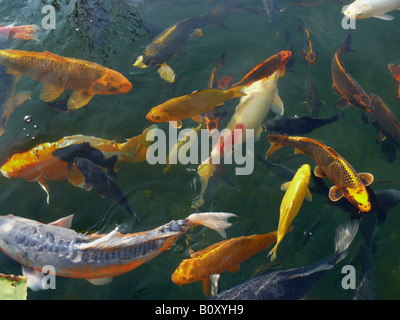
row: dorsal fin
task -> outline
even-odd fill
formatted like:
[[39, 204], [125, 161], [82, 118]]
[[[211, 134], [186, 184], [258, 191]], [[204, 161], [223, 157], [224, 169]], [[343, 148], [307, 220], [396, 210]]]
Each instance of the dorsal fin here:
[[338, 153], [332, 148], [330, 147], [326, 147], [326, 148], [330, 153], [336, 157], [339, 157]]
[[60, 59], [64, 60], [65, 58], [63, 57], [48, 51], [44, 51], [43, 54], [49, 57], [56, 59]]
[[67, 228], [71, 228], [72, 220], [74, 216], [74, 214], [71, 214], [71, 215], [61, 218], [53, 222], [49, 223], [49, 225], [62, 227]]

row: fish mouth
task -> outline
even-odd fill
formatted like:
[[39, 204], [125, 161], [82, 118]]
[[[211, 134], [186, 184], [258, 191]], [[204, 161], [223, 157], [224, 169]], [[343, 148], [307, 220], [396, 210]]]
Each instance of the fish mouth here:
[[2, 175], [7, 178], [10, 178], [10, 176], [7, 172], [2, 169], [0, 170]]

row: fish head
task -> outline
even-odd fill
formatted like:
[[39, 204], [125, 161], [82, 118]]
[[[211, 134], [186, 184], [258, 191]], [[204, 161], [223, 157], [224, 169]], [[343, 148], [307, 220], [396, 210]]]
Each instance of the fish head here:
[[344, 12], [345, 16], [351, 19], [364, 19], [369, 18], [373, 16], [373, 8], [364, 1], [359, 1], [359, 0], [350, 4]]
[[370, 202], [368, 193], [364, 186], [363, 185], [357, 189], [348, 187], [341, 188], [341, 191], [345, 198], [362, 212], [369, 212], [371, 209], [371, 204]]
[[284, 50], [279, 53], [281, 57], [281, 65], [286, 65], [287, 61], [288, 63], [292, 57], [292, 51], [288, 50]]
[[34, 180], [38, 178], [42, 173], [37, 157], [28, 152], [20, 154], [14, 154], [0, 169], [2, 175], [8, 178], [24, 178], [28, 180]]
[[171, 120], [172, 120], [169, 114], [160, 108], [154, 107], [156, 108], [151, 109], [146, 116], [146, 119], [154, 123], [167, 122]]
[[209, 277], [209, 273], [205, 272], [205, 268], [200, 267], [198, 259], [186, 259], [181, 263], [172, 275], [171, 279], [174, 283], [178, 285], [182, 285], [192, 283]]
[[113, 94], [128, 93], [132, 89], [132, 85], [129, 80], [127, 80], [121, 73], [110, 70], [110, 72], [108, 72], [101, 78], [95, 81], [92, 87], [92, 92], [96, 94]]
[[353, 105], [362, 110], [368, 113], [374, 110], [374, 106], [372, 101], [370, 97], [367, 94], [363, 93], [364, 94], [354, 95], [354, 96], [350, 98], [349, 102]]

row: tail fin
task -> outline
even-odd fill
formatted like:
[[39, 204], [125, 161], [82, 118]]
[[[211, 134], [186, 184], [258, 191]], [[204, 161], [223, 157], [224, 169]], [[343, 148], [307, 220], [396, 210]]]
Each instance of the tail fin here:
[[246, 86], [247, 85], [240, 85], [242, 86], [232, 87], [232, 88], [227, 91], [229, 91], [234, 94], [233, 97], [233, 98], [237, 97], [246, 96], [246, 93], [242, 92], [245, 90]]
[[225, 229], [233, 225], [226, 220], [231, 217], [236, 217], [236, 215], [231, 213], [215, 212], [209, 212], [207, 213], [201, 213], [191, 214], [187, 219], [188, 223], [194, 225], [202, 225], [217, 231], [223, 238], [226, 238], [226, 234]]
[[265, 156], [265, 159], [267, 159], [277, 150], [284, 146], [284, 141], [287, 140], [288, 136], [270, 134], [267, 138], [271, 145], [267, 152]]
[[339, 226], [336, 230], [334, 241], [335, 243], [335, 253], [340, 254], [340, 256], [338, 259], [336, 263], [337, 263], [343, 259], [344, 259], [347, 253], [347, 250], [352, 242], [354, 238], [357, 233], [359, 225], [359, 220], [352, 219], [354, 220], [350, 220], [343, 224]]
[[157, 127], [157, 125], [152, 125], [144, 130], [142, 134], [131, 138], [121, 145], [120, 150], [127, 157], [127, 161], [135, 163], [140, 162], [146, 160], [146, 156], [147, 150], [153, 141], [153, 139], [149, 136], [154, 135], [154, 131]]
[[345, 54], [345, 53], [352, 52], [356, 52], [351, 46], [351, 41], [352, 41], [350, 32], [348, 33], [346, 37], [341, 46], [340, 50], [339, 57]]

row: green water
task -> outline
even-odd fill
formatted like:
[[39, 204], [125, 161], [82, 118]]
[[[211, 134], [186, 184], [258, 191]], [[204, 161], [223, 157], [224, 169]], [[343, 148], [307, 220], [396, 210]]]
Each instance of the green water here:
[[[137, 2], [105, 1], [104, 6], [112, 17], [105, 30], [107, 37], [103, 45], [96, 45], [85, 28], [73, 1], [0, 1], [2, 9], [2, 25], [42, 24], [42, 5], [51, 4], [56, 8], [56, 30], [41, 30], [38, 42], [7, 39], [3, 47], [23, 50], [42, 51], [47, 50], [63, 56], [78, 58], [94, 62], [123, 73], [134, 86], [127, 95], [95, 96], [87, 108], [80, 109], [72, 116], [67, 113], [57, 113], [38, 98], [42, 83], [23, 76], [18, 84], [18, 91], [32, 90], [32, 98], [16, 109], [10, 118], [4, 135], [0, 137], [0, 159], [3, 164], [10, 155], [10, 150], [25, 151], [40, 143], [56, 141], [67, 135], [82, 134], [123, 142], [127, 138], [138, 135], [151, 124], [144, 117], [152, 107], [174, 97], [206, 88], [211, 71], [222, 52], [226, 52], [227, 62], [220, 70], [220, 76], [230, 75], [237, 81], [259, 63], [287, 47], [284, 30], [289, 29], [295, 53], [295, 66], [279, 82], [279, 94], [284, 103], [286, 116], [307, 115], [308, 111], [299, 104], [304, 98], [304, 63], [298, 54], [304, 43], [304, 34], [297, 30], [297, 18], [301, 17], [309, 28], [316, 49], [320, 54], [316, 65], [309, 69], [324, 105], [320, 110], [320, 117], [335, 115], [337, 96], [332, 93], [330, 67], [331, 58], [348, 32], [341, 27], [343, 3], [327, 0], [317, 6], [303, 8], [287, 3], [278, 3], [287, 9], [278, 14], [276, 21], [270, 24], [262, 10], [258, 15], [235, 10], [225, 22], [227, 28], [208, 26], [203, 28], [203, 38], [192, 38], [177, 56], [170, 59], [169, 64], [177, 74], [177, 81], [172, 85], [159, 78], [155, 68], [139, 69], [131, 66], [153, 38], [134, 18], [146, 20], [165, 28], [187, 17], [208, 13], [219, 1], [194, 0]], [[170, 276], [182, 260], [188, 257], [189, 248], [197, 251], [222, 239], [216, 232], [203, 228], [197, 228], [185, 235], [169, 250], [131, 272], [115, 277], [111, 284], [96, 287], [86, 281], [57, 277], [57, 289], [27, 293], [30, 299], [204, 299], [200, 282], [179, 287], [170, 281]], [[1, 214], [13, 214], [48, 223], [74, 212], [73, 229], [81, 231], [97, 230], [108, 231], [127, 220], [126, 211], [109, 199], [102, 199], [95, 190], [89, 192], [72, 186], [67, 182], [50, 182], [50, 204], [46, 205], [46, 196], [38, 184], [18, 179], [0, 178]], [[279, 208], [283, 193], [280, 189], [282, 181], [273, 176], [266, 167], [255, 160], [254, 172], [247, 176], [235, 176], [232, 166], [225, 167], [226, 184], [222, 177], [216, 176], [210, 182], [201, 211], [223, 211], [238, 214], [227, 231], [229, 237], [276, 231], [279, 219]], [[163, 165], [124, 164], [119, 167], [117, 182], [142, 220], [130, 232], [149, 230], [175, 219], [182, 219], [194, 212], [190, 204], [199, 191], [194, 183], [195, 173], [185, 169], [196, 169], [195, 165], [175, 165], [167, 175], [163, 173]], [[348, 214], [327, 205], [325, 198], [314, 194], [313, 202], [305, 202], [293, 223], [294, 230], [285, 237], [278, 250], [278, 265], [270, 266], [267, 251], [257, 254], [242, 264], [239, 273], [226, 272], [221, 275], [220, 288], [224, 290], [256, 275], [258, 270], [272, 271], [309, 265], [334, 253], [333, 238], [336, 226], [350, 218]], [[393, 22], [374, 19], [359, 21], [356, 29], [351, 31], [355, 52], [344, 57], [346, 68], [367, 92], [379, 94], [399, 119], [397, 92], [398, 85], [387, 69], [388, 62], [400, 63], [400, 14], [395, 12]], [[350, 106], [341, 121], [317, 130], [308, 135], [333, 147], [359, 172], [370, 172], [375, 176], [374, 189], [400, 189], [400, 175], [399, 158], [389, 164], [376, 141], [376, 129], [360, 121], [361, 111]], [[400, 299], [399, 283], [400, 263], [398, 250], [400, 238], [397, 228], [400, 223], [400, 206], [389, 211], [385, 225], [377, 223], [372, 254], [377, 299]], [[358, 277], [361, 273], [363, 237], [358, 233], [346, 259], [329, 272], [326, 277], [310, 290], [306, 297], [312, 299], [352, 299], [356, 290], [344, 290], [341, 285], [343, 264], [354, 264]], [[20, 274], [20, 265], [1, 255], [0, 272]], [[295, 170], [304, 163], [314, 164], [306, 156], [295, 156], [281, 163]], [[303, 234], [322, 213], [323, 218], [310, 241], [303, 247]], [[255, 146], [255, 153], [264, 155], [269, 146], [265, 131]], [[228, 123], [238, 100], [230, 100], [222, 107], [230, 113], [222, 122], [221, 129]], [[262, 0], [241, 1], [252, 8], [263, 9]], [[293, 154], [293, 149], [285, 148], [277, 152], [276, 158]], [[192, 120], [185, 120], [184, 127], [197, 126]], [[28, 124], [23, 120], [26, 114], [33, 118]], [[385, 186], [378, 181], [391, 179]]]

